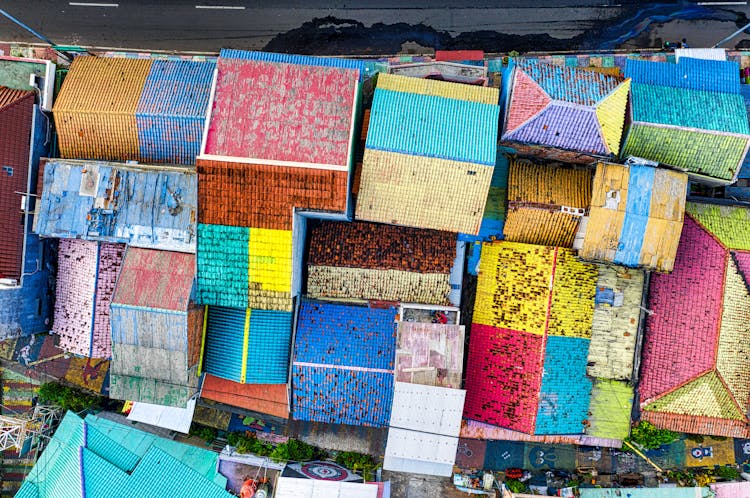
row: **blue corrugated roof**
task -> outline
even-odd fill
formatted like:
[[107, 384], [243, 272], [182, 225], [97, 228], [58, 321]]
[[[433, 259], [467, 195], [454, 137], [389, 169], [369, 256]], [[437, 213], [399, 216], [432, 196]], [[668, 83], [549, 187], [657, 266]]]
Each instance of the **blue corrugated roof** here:
[[246, 315], [246, 309], [210, 306], [208, 312], [205, 348], [204, 355], [204, 370], [212, 375], [237, 382], [241, 380], [243, 354], [244, 330]]
[[589, 401], [592, 384], [586, 373], [590, 340], [586, 339], [556, 336], [547, 336], [543, 374], [535, 430], [535, 434], [581, 434], [584, 429], [583, 421], [588, 418]]
[[292, 327], [292, 313], [283, 311], [253, 310], [250, 316], [250, 322], [247, 365], [246, 383], [265, 384], [285, 384], [288, 379], [289, 358]]
[[638, 121], [676, 126], [742, 134], [750, 134], [746, 108], [742, 97], [738, 94], [708, 91], [633, 83], [631, 93], [634, 122]]
[[351, 305], [336, 304], [312, 301], [304, 301], [300, 307], [295, 344], [295, 362], [320, 363], [329, 365], [384, 369], [394, 369], [394, 364], [397, 310], [393, 308], [382, 309]]
[[360, 426], [388, 426], [393, 396], [393, 373], [352, 371], [334, 368], [302, 366], [294, 365], [293, 370], [293, 380], [292, 415], [295, 420], [315, 421]]
[[656, 168], [648, 166], [633, 165], [629, 167], [629, 174], [625, 216], [623, 221], [617, 248], [613, 262], [631, 267], [638, 267], [641, 260], [641, 252], [649, 219]]
[[[44, 170], [44, 185], [36, 222], [38, 234], [50, 237], [67, 238], [126, 243], [139, 247], [195, 253], [197, 186], [197, 175], [189, 169], [171, 170], [145, 170], [117, 163], [97, 161], [77, 161], [62, 159], [49, 159]], [[96, 186], [93, 197], [87, 188]], [[99, 210], [100, 204], [106, 206]]]
[[366, 148], [494, 166], [496, 157], [499, 116], [499, 106], [428, 95], [416, 94], [376, 88], [372, 106], [366, 144]]
[[593, 106], [616, 88], [621, 81], [616, 77], [593, 71], [578, 70], [568, 67], [542, 63], [531, 59], [518, 63], [518, 68], [526, 73], [553, 99], [589, 106]]
[[688, 58], [680, 58], [678, 63], [655, 62], [635, 59], [627, 59], [624, 72], [625, 78], [631, 78], [633, 83], [715, 92], [732, 93], [736, 94], [740, 92], [739, 66], [736, 62], [707, 60]]
[[222, 49], [220, 53], [220, 58], [231, 59], [254, 60], [270, 62], [325, 67], [332, 67], [346, 69], [355, 69], [359, 71], [361, 80], [374, 73], [372, 65], [368, 65], [366, 61], [340, 58], [330, 58], [278, 53], [254, 51], [245, 51], [233, 49]]

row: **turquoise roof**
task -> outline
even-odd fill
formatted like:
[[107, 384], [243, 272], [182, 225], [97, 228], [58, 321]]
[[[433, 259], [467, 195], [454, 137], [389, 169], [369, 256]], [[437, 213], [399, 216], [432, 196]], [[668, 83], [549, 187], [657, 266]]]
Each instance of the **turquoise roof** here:
[[638, 121], [683, 127], [742, 134], [750, 134], [750, 130], [743, 98], [740, 94], [708, 91], [633, 83], [631, 88], [633, 115], [634, 121]]
[[225, 490], [227, 479], [216, 471], [218, 455], [210, 451], [161, 438], [122, 424], [90, 415], [84, 420], [69, 411], [51, 440], [25, 481], [17, 496], [28, 498], [87, 497], [129, 498], [135, 496], [167, 496], [176, 495], [189, 498], [228, 498], [232, 496]]

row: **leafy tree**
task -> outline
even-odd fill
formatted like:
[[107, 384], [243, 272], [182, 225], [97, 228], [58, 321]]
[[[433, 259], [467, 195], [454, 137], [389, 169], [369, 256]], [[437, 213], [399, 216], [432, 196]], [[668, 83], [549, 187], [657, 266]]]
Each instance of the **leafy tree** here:
[[40, 400], [56, 405], [65, 410], [69, 410], [78, 413], [87, 410], [99, 407], [103, 403], [104, 398], [84, 391], [80, 389], [74, 388], [58, 383], [45, 383], [39, 389], [38, 393]]
[[632, 427], [630, 436], [627, 440], [637, 444], [646, 449], [655, 449], [665, 444], [671, 443], [677, 440], [679, 435], [675, 432], [663, 429], [659, 429], [649, 422], [641, 420]]

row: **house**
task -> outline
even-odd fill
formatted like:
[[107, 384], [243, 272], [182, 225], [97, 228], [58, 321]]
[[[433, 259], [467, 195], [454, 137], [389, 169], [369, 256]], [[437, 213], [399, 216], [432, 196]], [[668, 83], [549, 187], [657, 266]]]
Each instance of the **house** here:
[[373, 308], [350, 304], [340, 304], [304, 300], [300, 306], [295, 339], [292, 369], [292, 418], [298, 420], [362, 426], [383, 427], [388, 425], [394, 389], [394, 364], [396, 340], [396, 308]]
[[682, 57], [676, 64], [627, 59], [624, 75], [632, 80], [630, 124], [624, 142], [622, 157], [634, 156], [657, 162], [686, 172], [693, 181], [715, 186], [727, 185], [735, 181], [750, 144], [750, 127], [743, 99], [740, 93], [739, 66], [736, 62], [697, 59]]
[[187, 401], [198, 392], [198, 367], [202, 345], [204, 309], [194, 304], [191, 300], [195, 270], [195, 258], [194, 254], [129, 247], [125, 254], [110, 307], [110, 317], [112, 340], [112, 360], [110, 366], [110, 398], [185, 408]]
[[510, 161], [508, 180], [508, 203], [503, 230], [504, 240], [534, 244], [564, 247], [572, 247], [580, 221], [588, 209], [591, 198], [591, 173], [588, 169], [566, 167], [562, 165], [536, 164], [526, 160], [519, 160]]
[[194, 164], [200, 148], [213, 81], [215, 68], [215, 62], [180, 60], [160, 60], [82, 56], [74, 59], [58, 95], [53, 110], [61, 157], [76, 159], [117, 160], [132, 160], [147, 163]]
[[631, 379], [641, 302], [638, 284], [642, 287], [644, 277], [641, 271], [595, 265], [577, 260], [572, 249], [533, 245], [503, 241], [483, 244], [467, 361], [465, 418], [533, 435], [572, 435], [585, 433], [608, 439], [621, 439], [628, 435], [633, 390], [626, 384]]
[[231, 494], [226, 491], [227, 478], [218, 473], [218, 455], [209, 450], [158, 437], [125, 424], [90, 414], [84, 419], [68, 411], [59, 426], [16, 495], [20, 498], [44, 498], [82, 496], [169, 496], [177, 492], [182, 496], [197, 498], [231, 498]]
[[0, 236], [0, 340], [25, 336], [48, 331], [51, 325], [53, 292], [49, 284], [54, 277], [53, 244], [42, 240], [32, 232], [36, 194], [39, 157], [47, 155], [50, 146], [48, 121], [41, 110], [49, 110], [54, 84], [55, 65], [47, 61], [2, 56], [0, 60], [0, 166]]
[[100, 161], [84, 161], [65, 159], [45, 159], [42, 164], [43, 184], [41, 199], [38, 203], [35, 232], [45, 237], [68, 238], [128, 244], [135, 247], [195, 253], [196, 249], [197, 179], [194, 168], [166, 166], [137, 165]]
[[578, 255], [585, 260], [610, 262], [630, 267], [639, 267], [664, 272], [672, 270], [682, 227], [688, 180], [687, 175], [677, 171], [636, 164], [625, 165], [598, 163], [594, 180], [591, 208], [582, 228], [584, 234]]
[[59, 335], [59, 347], [65, 351], [89, 358], [110, 358], [112, 354], [110, 319], [110, 304], [121, 267], [125, 248], [124, 244], [102, 243], [75, 239], [63, 239], [59, 241], [56, 295], [52, 333]]
[[497, 154], [497, 131], [499, 111], [497, 89], [379, 73], [374, 92], [355, 213], [355, 217], [360, 220], [430, 229], [478, 234]]
[[630, 82], [619, 77], [598, 72], [544, 63], [533, 60], [514, 60], [510, 63], [504, 75], [503, 91], [505, 102], [501, 143], [513, 148], [522, 155], [569, 163], [591, 164], [600, 159], [610, 159], [619, 156]]
[[646, 322], [639, 387], [641, 417], [657, 426], [681, 432], [732, 437], [750, 437], [748, 413], [750, 406], [750, 382], [746, 374], [750, 364], [748, 357], [750, 294], [748, 290], [748, 273], [750, 269], [750, 208], [739, 206], [688, 202], [683, 230], [672, 274], [652, 275], [648, 305], [650, 312]]
[[456, 235], [451, 233], [363, 222], [345, 222], [323, 221], [310, 229], [307, 287], [307, 296], [313, 298], [336, 298], [362, 300], [377, 300], [432, 304], [450, 304], [451, 284], [451, 274], [456, 256]]

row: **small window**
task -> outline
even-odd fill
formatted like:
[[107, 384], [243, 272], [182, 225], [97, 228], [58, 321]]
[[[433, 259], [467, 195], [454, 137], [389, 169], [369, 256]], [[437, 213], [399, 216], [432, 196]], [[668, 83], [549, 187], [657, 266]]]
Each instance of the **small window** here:
[[3, 166], [3, 171], [8, 175], [6, 176], [12, 177], [13, 175], [13, 168], [9, 166]]

